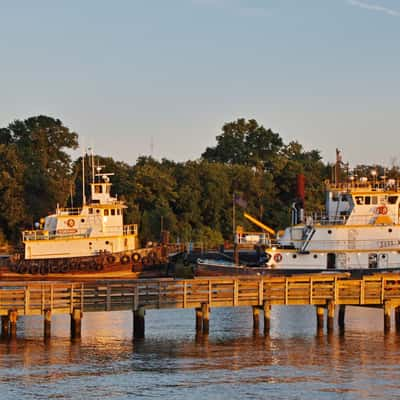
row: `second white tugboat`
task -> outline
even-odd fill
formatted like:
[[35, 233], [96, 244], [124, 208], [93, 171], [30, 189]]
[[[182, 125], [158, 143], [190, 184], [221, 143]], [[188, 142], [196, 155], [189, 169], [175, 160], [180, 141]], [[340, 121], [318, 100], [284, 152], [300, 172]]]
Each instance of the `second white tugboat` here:
[[[292, 214], [292, 225], [284, 230], [266, 249], [266, 268], [270, 270], [293, 272], [328, 271], [362, 271], [362, 272], [400, 269], [400, 181], [383, 177], [377, 178], [376, 171], [372, 171], [372, 180], [365, 177], [358, 178], [351, 176], [344, 182], [340, 181], [341, 158], [338, 150], [335, 171], [335, 182], [326, 181], [326, 212], [322, 215], [315, 214], [306, 216], [301, 206], [294, 206]], [[299, 204], [305, 201], [303, 196]]]

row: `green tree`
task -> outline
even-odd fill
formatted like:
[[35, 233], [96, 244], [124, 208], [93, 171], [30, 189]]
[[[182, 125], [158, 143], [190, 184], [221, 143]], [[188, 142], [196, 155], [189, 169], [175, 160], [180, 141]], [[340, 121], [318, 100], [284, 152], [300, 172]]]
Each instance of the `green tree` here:
[[222, 133], [216, 137], [217, 141], [217, 145], [206, 149], [202, 156], [205, 160], [230, 164], [238, 164], [250, 166], [260, 166], [261, 163], [265, 169], [274, 167], [274, 161], [283, 147], [283, 142], [279, 134], [273, 132], [269, 129], [267, 130], [253, 119], [247, 121], [242, 118], [232, 122], [226, 123], [222, 129]]
[[17, 120], [11, 123], [8, 127], [1, 130], [0, 135], [0, 143], [8, 145], [15, 145], [17, 156], [21, 162], [25, 166], [23, 180], [25, 204], [35, 220], [54, 209], [57, 204], [64, 205], [69, 194], [70, 184], [72, 179], [71, 158], [67, 151], [78, 147], [78, 135], [63, 125], [61, 121], [47, 116], [38, 116], [29, 118], [23, 121]]
[[161, 163], [150, 157], [141, 157], [133, 168], [132, 175], [132, 180], [134, 189], [132, 201], [136, 204], [141, 218], [147, 217], [140, 223], [140, 229], [144, 240], [158, 241], [160, 237], [161, 228], [169, 230], [176, 238], [177, 230], [177, 224], [175, 215], [173, 211], [174, 205], [177, 199], [176, 184], [171, 164], [167, 162]]
[[24, 167], [18, 158], [14, 144], [0, 144], [0, 224], [2, 236], [16, 242], [19, 238], [19, 227], [28, 220], [27, 211], [25, 206], [23, 181]]

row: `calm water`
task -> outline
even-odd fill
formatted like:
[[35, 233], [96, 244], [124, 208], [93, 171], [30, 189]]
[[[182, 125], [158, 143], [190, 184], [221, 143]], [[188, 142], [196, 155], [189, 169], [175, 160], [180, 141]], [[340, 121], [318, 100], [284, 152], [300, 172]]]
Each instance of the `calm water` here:
[[32, 317], [19, 321], [18, 339], [13, 342], [0, 342], [0, 399], [159, 399], [393, 399], [400, 398], [400, 337], [394, 333], [384, 336], [382, 332], [382, 311], [357, 308], [349, 308], [346, 317], [346, 331], [343, 336], [336, 332], [329, 336], [317, 336], [315, 329], [315, 310], [308, 307], [274, 308], [272, 312], [272, 330], [269, 338], [253, 333], [251, 309], [212, 309], [211, 328], [209, 337], [196, 337], [194, 333], [194, 310], [148, 311], [146, 317], [146, 339], [133, 343], [131, 339], [131, 312], [101, 313], [84, 314], [82, 341], [72, 343], [68, 338], [69, 318], [62, 316], [53, 319], [53, 337], [46, 345], [42, 339], [42, 319]]

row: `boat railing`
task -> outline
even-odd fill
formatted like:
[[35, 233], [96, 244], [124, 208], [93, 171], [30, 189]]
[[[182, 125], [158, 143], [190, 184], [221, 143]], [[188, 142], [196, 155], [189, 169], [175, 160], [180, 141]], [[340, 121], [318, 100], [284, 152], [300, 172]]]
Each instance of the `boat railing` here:
[[126, 235], [137, 235], [138, 233], [138, 225], [136, 224], [130, 224], [128, 225], [124, 225], [123, 230], [123, 234]]
[[344, 215], [340, 215], [333, 217], [329, 217], [326, 213], [320, 212], [313, 212], [311, 213], [306, 213], [305, 216], [305, 223], [308, 225], [318, 224], [325, 225], [342, 225], [346, 224], [347, 220], [348, 220], [349, 216], [348, 214]]
[[[367, 225], [372, 224], [375, 222], [377, 215], [373, 214], [355, 215], [350, 215], [347, 213], [343, 215], [329, 216], [323, 213], [310, 213], [305, 215], [305, 224], [311, 226], [316, 224], [323, 225], [344, 225], [348, 223], [354, 225]], [[388, 214], [394, 222], [395, 215], [391, 213]]]
[[80, 215], [82, 211], [82, 208], [58, 208], [56, 214], [62, 216], [75, 215]]
[[[379, 250], [380, 251], [387, 249], [389, 251], [397, 251], [400, 247], [400, 240], [396, 239], [379, 239], [357, 240], [353, 240], [312, 240], [306, 250], [319, 251], [356, 251], [358, 250], [363, 251], [368, 250], [375, 251]], [[272, 247], [300, 250], [304, 242], [303, 240], [280, 240], [271, 242]]]
[[389, 179], [382, 179], [359, 181], [354, 180], [345, 182], [334, 183], [327, 181], [326, 184], [327, 189], [331, 191], [347, 191], [351, 192], [364, 191], [389, 192], [395, 192], [400, 191], [400, 179], [387, 178]]
[[[53, 233], [47, 230], [36, 229], [38, 230], [27, 230], [22, 232], [23, 241], [51, 240], [55, 239], [72, 238], [84, 238], [90, 236], [90, 231], [87, 229], [66, 228], [64, 229], [59, 229]], [[122, 230], [120, 226], [107, 226], [102, 232], [98, 232], [99, 236], [106, 235], [134, 235], [138, 233], [138, 228], [137, 224], [131, 224], [129, 225], [124, 225]]]
[[262, 232], [242, 232], [236, 234], [236, 243], [240, 245], [248, 245], [252, 246], [257, 245], [264, 245], [268, 246], [270, 242], [270, 238], [269, 234]]
[[62, 238], [84, 238], [89, 236], [87, 229], [83, 230], [73, 229], [62, 229], [55, 232], [50, 232], [46, 230], [30, 230], [22, 232], [23, 241], [31, 241], [46, 240], [50, 240]]

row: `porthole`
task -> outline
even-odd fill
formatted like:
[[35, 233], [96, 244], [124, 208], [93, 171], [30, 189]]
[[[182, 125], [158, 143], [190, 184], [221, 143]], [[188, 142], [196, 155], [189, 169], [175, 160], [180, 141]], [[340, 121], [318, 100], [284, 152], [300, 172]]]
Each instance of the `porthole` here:
[[392, 228], [389, 228], [388, 231], [390, 233], [392, 233]]
[[85, 223], [85, 219], [82, 218], [81, 221], [81, 223]]
[[319, 256], [316, 254], [314, 254], [313, 257], [315, 259]]
[[386, 257], [385, 253], [384, 255], [383, 253], [381, 256], [382, 259], [385, 259]]
[[105, 244], [108, 245], [109, 245], [109, 241], [105, 241]]
[[332, 230], [328, 230], [328, 232], [327, 230], [328, 234], [332, 234]]
[[92, 246], [92, 242], [89, 242], [89, 246]]
[[298, 258], [297, 257], [297, 254], [293, 254], [292, 257], [294, 259]]

